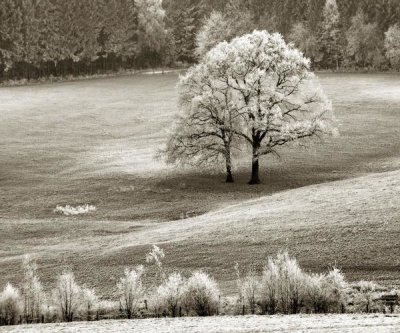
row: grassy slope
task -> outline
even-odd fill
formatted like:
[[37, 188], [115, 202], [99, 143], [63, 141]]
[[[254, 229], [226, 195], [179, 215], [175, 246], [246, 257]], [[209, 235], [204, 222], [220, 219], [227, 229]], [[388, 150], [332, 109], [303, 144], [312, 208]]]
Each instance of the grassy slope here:
[[[24, 252], [38, 253], [44, 280], [51, 282], [64, 265], [72, 265], [81, 279], [109, 294], [124, 266], [140, 262], [151, 243], [163, 243], [169, 255], [168, 263], [182, 269], [205, 267], [218, 276], [227, 290], [231, 289], [232, 267], [237, 260], [245, 266], [249, 261], [262, 262], [266, 255], [286, 246], [306, 268], [316, 270], [336, 263], [346, 270], [350, 278], [372, 278], [380, 280], [397, 280], [399, 249], [399, 184], [400, 118], [400, 78], [394, 75], [324, 75], [321, 81], [334, 101], [342, 137], [314, 144], [309, 151], [293, 147], [284, 149], [281, 161], [266, 160], [267, 168], [264, 174], [264, 185], [255, 188], [245, 185], [248, 168], [237, 168], [238, 184], [224, 185], [221, 175], [172, 170], [153, 160], [154, 153], [162, 144], [174, 113], [176, 75], [141, 76], [27, 87], [1, 89], [0, 172], [0, 285], [7, 280], [17, 281], [18, 269], [15, 264]], [[92, 215], [69, 218], [56, 216], [52, 211], [57, 204], [77, 204], [92, 203], [99, 209]], [[308, 187], [303, 186], [361, 176], [369, 173], [377, 173], [370, 176]], [[212, 211], [197, 218], [173, 221], [189, 212], [194, 215]], [[242, 202], [261, 197], [260, 201]], [[275, 194], [281, 190], [299, 189]]]
[[[183, 270], [201, 268], [207, 269], [221, 281], [226, 291], [231, 291], [234, 276], [233, 267], [236, 261], [245, 266], [254, 263], [261, 265], [267, 255], [273, 255], [282, 248], [286, 248], [299, 259], [304, 268], [314, 271], [328, 268], [336, 263], [352, 279], [375, 279], [388, 282], [395, 282], [399, 279], [400, 236], [399, 214], [400, 198], [400, 170], [348, 180], [290, 190], [221, 209], [201, 216], [179, 221], [163, 222], [97, 222], [40, 220], [34, 222], [27, 220], [4, 224], [2, 230], [6, 236], [2, 246], [11, 249], [11, 253], [37, 252], [42, 258], [42, 273], [51, 282], [53, 278], [51, 272], [60, 270], [63, 264], [72, 265], [82, 280], [98, 287], [107, 293], [111, 292], [115, 284], [115, 279], [122, 273], [124, 266], [142, 262], [146, 252], [153, 243], [162, 244], [167, 253], [167, 266]], [[6, 277], [12, 279], [15, 273], [12, 266], [15, 262], [6, 257], [2, 262]]]
[[82, 322], [41, 325], [29, 325], [0, 328], [0, 332], [21, 333], [34, 333], [39, 332], [43, 333], [66, 332], [92, 332], [96, 333], [111, 332], [132, 332], [139, 333], [143, 332], [176, 333], [196, 332], [198, 333], [205, 332], [209, 333], [214, 332], [249, 333], [260, 332], [300, 333], [304, 332], [349, 333], [371, 333], [375, 332], [384, 333], [396, 332], [400, 324], [400, 316], [387, 316], [379, 315], [309, 315], [279, 316], [252, 316], [232, 317], [226, 316], [202, 318], [172, 318], [115, 321], [87, 322]]

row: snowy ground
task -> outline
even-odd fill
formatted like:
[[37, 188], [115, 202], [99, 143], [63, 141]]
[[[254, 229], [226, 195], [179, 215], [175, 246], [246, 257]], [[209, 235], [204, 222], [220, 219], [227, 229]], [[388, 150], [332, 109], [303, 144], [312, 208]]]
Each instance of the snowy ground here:
[[400, 332], [400, 316], [370, 315], [346, 315], [304, 316], [276, 316], [272, 317], [264, 316], [226, 317], [197, 318], [163, 319], [154, 319], [123, 321], [107, 321], [84, 323], [36, 325], [30, 325], [0, 328], [0, 332], [17, 333], [89, 333], [133, 332], [138, 333], [146, 332], [169, 333], [249, 333], [263, 332], [268, 333], [277, 332], [286, 333], [301, 333], [305, 332], [318, 333], [393, 333]]

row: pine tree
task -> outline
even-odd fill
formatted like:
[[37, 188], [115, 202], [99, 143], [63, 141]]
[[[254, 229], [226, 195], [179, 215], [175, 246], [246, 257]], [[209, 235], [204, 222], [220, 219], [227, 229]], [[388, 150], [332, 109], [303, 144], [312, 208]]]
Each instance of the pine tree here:
[[[82, 61], [90, 62], [96, 60], [100, 48], [98, 42], [98, 36], [101, 28], [98, 21], [97, 10], [97, 0], [87, 0], [83, 1], [75, 0], [57, 1], [57, 20], [59, 27], [59, 32], [60, 36], [59, 41], [60, 59], [69, 60], [75, 63]], [[74, 69], [79, 71], [79, 66], [72, 65]]]
[[23, 43], [23, 37], [21, 28], [22, 26], [22, 14], [19, 7], [14, 0], [3, 0], [0, 9], [0, 58], [1, 72], [8, 72], [18, 61], [19, 63], [22, 50], [20, 48]]
[[169, 20], [172, 24], [172, 36], [173, 34], [175, 48], [177, 60], [191, 63], [195, 61], [194, 51], [196, 44], [196, 36], [200, 19], [200, 13], [198, 7], [194, 5], [191, 5], [189, 1], [187, 1], [187, 4], [179, 6], [179, 9], [173, 12]]
[[39, 33], [38, 38], [38, 44], [40, 56], [40, 61], [45, 63], [47, 62], [51, 62], [55, 65], [60, 60], [60, 56], [57, 49], [57, 41], [59, 37], [59, 32], [56, 17], [56, 9], [55, 2], [51, 0], [40, 0], [37, 5], [38, 5], [37, 11], [38, 17], [37, 15]]
[[41, 60], [40, 54], [41, 56], [39, 41], [40, 43], [40, 22], [39, 15], [42, 14], [38, 12], [38, 7], [40, 0], [22, 0], [21, 4], [22, 20], [22, 30], [23, 40], [22, 49], [23, 51], [22, 56], [22, 60], [25, 64], [24, 67], [25, 75], [28, 80], [31, 78], [32, 72], [33, 67], [37, 67]]
[[109, 1], [104, 1], [103, 6], [104, 19], [103, 20], [103, 25], [101, 29], [101, 33], [104, 37], [103, 44], [103, 48], [104, 56], [107, 57], [112, 55], [116, 57], [121, 57], [125, 60], [134, 56], [138, 53], [137, 30], [137, 11], [133, 0], [113, 0]]

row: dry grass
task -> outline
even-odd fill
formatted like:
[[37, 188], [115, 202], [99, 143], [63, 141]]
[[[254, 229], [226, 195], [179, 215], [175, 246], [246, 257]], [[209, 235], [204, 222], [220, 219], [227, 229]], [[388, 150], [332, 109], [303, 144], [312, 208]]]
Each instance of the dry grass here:
[[[247, 187], [248, 168], [239, 166], [236, 171], [238, 183], [231, 185], [223, 184], [223, 175], [169, 169], [160, 161], [153, 161], [154, 153], [163, 143], [175, 112], [176, 94], [176, 75], [137, 76], [28, 87], [1, 88], [0, 95], [2, 107], [0, 122], [0, 285], [9, 280], [18, 282], [19, 262], [23, 253], [36, 253], [39, 257], [40, 271], [46, 282], [54, 282], [55, 276], [66, 265], [73, 267], [80, 282], [87, 282], [109, 295], [125, 266], [142, 263], [151, 243], [164, 243], [169, 264], [182, 270], [203, 267], [220, 278], [226, 291], [232, 290], [233, 266], [236, 260], [245, 266], [251, 261], [261, 263], [268, 254], [275, 254], [280, 248], [288, 248], [306, 269], [321, 270], [336, 263], [352, 279], [374, 279], [388, 282], [397, 281], [399, 267], [399, 212], [400, 118], [400, 79], [394, 75], [323, 75], [321, 81], [334, 101], [342, 137], [315, 144], [308, 150], [292, 146], [282, 151], [282, 160], [264, 160], [263, 186]], [[68, 217], [56, 215], [53, 211], [57, 205], [77, 205], [94, 204], [98, 210], [87, 215]], [[180, 217], [202, 216], [181, 220]]]

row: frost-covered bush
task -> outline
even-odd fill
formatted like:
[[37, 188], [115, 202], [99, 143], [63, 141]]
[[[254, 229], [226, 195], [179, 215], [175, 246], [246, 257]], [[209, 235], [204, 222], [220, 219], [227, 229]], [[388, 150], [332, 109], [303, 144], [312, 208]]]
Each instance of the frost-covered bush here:
[[87, 205], [82, 205], [74, 207], [69, 205], [63, 206], [57, 205], [57, 206], [54, 210], [54, 212], [68, 216], [78, 215], [82, 214], [86, 214], [91, 212], [96, 211], [96, 207], [92, 205], [86, 204]]
[[278, 312], [279, 297], [279, 284], [280, 274], [279, 269], [274, 260], [269, 258], [263, 272], [260, 287], [260, 295], [263, 312], [272, 315]]
[[91, 320], [92, 316], [98, 312], [99, 308], [99, 303], [100, 301], [94, 289], [90, 289], [85, 287], [81, 289], [80, 299], [78, 312], [81, 319], [84, 319]]
[[119, 303], [114, 301], [108, 300], [99, 300], [97, 305], [97, 309], [96, 316], [98, 315], [102, 317], [107, 317], [109, 318], [114, 316], [114, 314], [118, 313], [119, 309]]
[[57, 308], [59, 312], [59, 315], [61, 320], [70, 322], [73, 321], [74, 315], [78, 315], [79, 310], [82, 299], [81, 300], [82, 289], [77, 283], [74, 276], [73, 272], [67, 271], [59, 275], [56, 285], [55, 289], [53, 291], [53, 298]]
[[173, 317], [177, 317], [180, 313], [180, 309], [182, 306], [182, 299], [185, 289], [185, 280], [180, 273], [172, 273], [157, 289], [155, 297], [156, 297], [157, 302], [153, 302], [159, 306], [156, 309], [158, 314], [163, 313], [167, 314]]
[[164, 250], [155, 245], [153, 245], [152, 249], [146, 256], [146, 263], [150, 264], [151, 265], [155, 265], [158, 271], [159, 278], [164, 279], [165, 279], [165, 272], [163, 268], [163, 264], [162, 261], [165, 256]]
[[128, 319], [130, 319], [138, 313], [139, 305], [145, 293], [145, 289], [142, 280], [144, 272], [144, 266], [138, 266], [132, 269], [126, 269], [124, 273], [124, 277], [121, 277], [117, 285], [117, 291], [120, 303], [120, 307], [121, 311], [125, 314]]
[[199, 316], [208, 316], [213, 315], [218, 313], [220, 292], [216, 281], [212, 278], [206, 273], [200, 271], [194, 272], [188, 280], [186, 286], [183, 296], [183, 302], [185, 309], [186, 313], [190, 314], [193, 313]]
[[158, 318], [164, 314], [165, 307], [164, 306], [163, 300], [161, 296], [158, 292], [157, 288], [156, 287], [149, 295], [148, 308], [153, 316], [157, 317]]
[[311, 312], [318, 313], [339, 312], [343, 310], [346, 299], [346, 289], [347, 285], [343, 275], [339, 270], [335, 269], [326, 274], [309, 274], [302, 271], [297, 261], [289, 256], [288, 253], [281, 253], [275, 258], [269, 258], [263, 272], [260, 287], [260, 303], [264, 313], [275, 314], [275, 313], [294, 314], [301, 312]]
[[242, 307], [241, 311], [243, 312], [245, 307], [247, 307], [252, 315], [256, 313], [258, 298], [259, 300], [260, 280], [258, 276], [257, 276], [256, 272], [253, 267], [243, 278], [241, 275], [237, 264], [235, 268], [237, 276], [237, 284], [239, 295], [239, 303]]
[[339, 269], [335, 268], [329, 272], [325, 277], [324, 281], [325, 281], [324, 287], [326, 295], [328, 306], [328, 312], [338, 312], [342, 310], [346, 301], [347, 296], [346, 293], [347, 284], [345, 278], [343, 274]]
[[275, 258], [269, 258], [267, 264], [264, 268], [261, 285], [261, 303], [264, 309], [264, 311], [270, 314], [274, 314], [278, 312], [286, 314], [294, 314], [299, 313], [304, 300], [307, 283], [307, 276], [301, 269], [296, 259], [291, 258], [287, 253], [281, 253]]
[[338, 269], [334, 269], [327, 274], [315, 274], [309, 275], [306, 287], [306, 291], [304, 303], [307, 312], [320, 313], [335, 313], [345, 311], [346, 295], [346, 289], [347, 285], [343, 275]]
[[364, 312], [368, 313], [375, 312], [380, 312], [384, 310], [383, 304], [379, 300], [384, 292], [381, 287], [375, 283], [370, 281], [360, 281], [353, 286], [352, 302], [355, 312]]
[[42, 308], [41, 311], [45, 323], [55, 322], [59, 320], [60, 316], [60, 314], [59, 305], [54, 302], [54, 299], [52, 303], [48, 302], [46, 304], [42, 304]]
[[43, 314], [43, 310], [46, 309], [45, 298], [45, 294], [43, 290], [43, 287], [37, 275], [37, 266], [35, 262], [31, 257], [27, 255], [24, 258], [22, 267], [23, 265], [24, 278], [22, 288], [23, 310], [23, 315], [26, 323], [35, 322], [33, 321], [39, 322]]
[[0, 294], [0, 324], [11, 325], [16, 324], [18, 319], [22, 312], [22, 301], [20, 291], [9, 283], [8, 283]]

